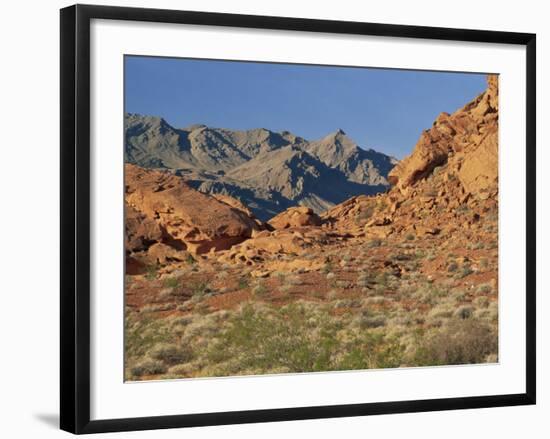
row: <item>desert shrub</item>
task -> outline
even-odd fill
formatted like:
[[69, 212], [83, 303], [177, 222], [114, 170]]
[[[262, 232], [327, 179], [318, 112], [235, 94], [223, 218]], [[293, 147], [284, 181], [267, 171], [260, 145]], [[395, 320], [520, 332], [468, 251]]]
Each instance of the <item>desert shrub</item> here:
[[210, 292], [210, 290], [208, 284], [204, 282], [196, 282], [191, 285], [192, 295], [197, 298], [202, 298], [206, 293]]
[[468, 296], [467, 292], [466, 292], [462, 290], [454, 290], [451, 295], [454, 300], [458, 303], [464, 302], [467, 298]]
[[326, 263], [323, 268], [323, 272], [327, 274], [333, 271], [334, 268], [332, 263], [330, 261]]
[[192, 357], [192, 351], [187, 347], [181, 347], [174, 344], [164, 343], [157, 345], [153, 347], [149, 354], [152, 359], [156, 360], [161, 361], [165, 364], [172, 365], [189, 361]]
[[237, 374], [247, 370], [252, 370], [258, 373], [283, 370], [289, 372], [322, 371], [381, 367], [395, 367], [400, 364], [402, 349], [394, 339], [386, 339], [383, 334], [373, 334], [367, 331], [348, 333], [345, 344], [337, 337], [342, 328], [342, 323], [327, 312], [305, 306], [300, 303], [293, 303], [277, 310], [273, 308], [256, 308], [251, 305], [246, 306], [230, 320], [229, 326], [223, 333], [208, 349], [208, 358], [210, 362], [224, 366], [217, 372], [224, 374]]
[[413, 356], [412, 363], [419, 366], [461, 364], [483, 363], [488, 355], [497, 353], [498, 345], [497, 336], [490, 326], [473, 318], [466, 319], [453, 319], [446, 325], [432, 333], [425, 334], [421, 336]]
[[167, 367], [160, 361], [149, 359], [145, 359], [130, 368], [132, 375], [139, 377], [146, 375], [152, 375], [161, 374], [167, 371]]
[[469, 265], [466, 265], [462, 267], [462, 268], [455, 276], [456, 279], [461, 279], [466, 277], [473, 273], [475, 273], [474, 272]]
[[414, 254], [415, 257], [419, 259], [421, 259], [425, 257], [426, 256], [426, 252], [425, 251], [421, 249], [417, 249]]
[[252, 294], [257, 297], [261, 297], [266, 295], [268, 291], [264, 284], [261, 282], [259, 282], [255, 284], [252, 290]]
[[386, 298], [382, 295], [378, 295], [370, 297], [369, 297], [365, 299], [365, 305], [380, 305], [386, 302]]
[[375, 239], [370, 240], [366, 245], [367, 248], [373, 248], [380, 247], [382, 244], [382, 240], [380, 239], [375, 238]]
[[142, 313], [152, 313], [157, 312], [168, 311], [173, 309], [177, 306], [173, 303], [165, 303], [157, 304], [151, 303], [153, 304], [147, 304], [142, 307], [141, 310]]
[[447, 264], [447, 270], [450, 274], [452, 272], [456, 272], [458, 269], [459, 268], [457, 263], [453, 261]]
[[376, 275], [375, 280], [376, 285], [381, 288], [385, 288], [389, 285], [390, 276], [387, 272], [381, 272]]
[[340, 299], [335, 302], [333, 306], [337, 309], [340, 308], [358, 308], [362, 306], [362, 301], [361, 301], [357, 299]]
[[335, 278], [335, 274], [332, 272], [330, 272], [326, 274], [326, 279], [329, 280], [333, 279]]
[[172, 288], [165, 288], [161, 290], [160, 290], [157, 295], [157, 299], [161, 301], [171, 299], [177, 296], [177, 291], [176, 291]]
[[485, 244], [482, 242], [478, 242], [476, 243], [471, 245], [471, 249], [476, 250], [480, 250], [485, 248]]
[[126, 359], [131, 361], [143, 356], [151, 350], [153, 346], [161, 343], [172, 342], [173, 338], [168, 327], [164, 325], [161, 319], [156, 319], [148, 316], [127, 314], [125, 321], [125, 349]]
[[411, 241], [415, 239], [415, 236], [414, 235], [409, 233], [409, 235], [408, 233], [405, 237], [406, 240]]
[[238, 283], [238, 288], [240, 289], [244, 289], [248, 288], [249, 284], [249, 281], [247, 277], [243, 276], [239, 278]]
[[179, 282], [179, 281], [177, 278], [173, 277], [169, 278], [166, 278], [163, 283], [164, 287], [167, 288], [175, 288], [178, 286]]
[[369, 328], [376, 328], [381, 327], [386, 325], [386, 317], [381, 314], [376, 314], [371, 311], [366, 310], [358, 317], [357, 322], [362, 329]]
[[407, 261], [412, 259], [412, 255], [404, 253], [398, 253], [396, 254], [391, 254], [389, 257], [390, 259], [398, 261]]
[[374, 278], [372, 274], [368, 272], [364, 272], [359, 275], [359, 276], [357, 280], [357, 285], [360, 287], [368, 287], [372, 285], [375, 281]]
[[427, 283], [428, 284], [420, 285], [418, 289], [414, 295], [420, 303], [427, 304], [434, 304], [440, 301], [440, 298], [445, 296], [449, 293], [443, 289]]
[[292, 285], [285, 284], [279, 288], [280, 292], [281, 292], [286, 295], [291, 292], [292, 288], [293, 289]]
[[222, 280], [227, 278], [228, 276], [228, 272], [224, 271], [221, 271], [216, 274], [216, 278]]
[[475, 298], [473, 302], [478, 308], [487, 308], [489, 305], [489, 299], [485, 296], [479, 296]]
[[447, 319], [451, 317], [452, 317], [454, 310], [452, 305], [447, 303], [443, 303], [435, 306], [431, 309], [429, 313], [429, 317], [436, 319], [442, 319], [440, 318]]
[[157, 275], [158, 269], [159, 268], [157, 264], [147, 265], [145, 275], [146, 279], [151, 280], [152, 280], [156, 279]]
[[168, 371], [175, 378], [183, 377], [187, 377], [190, 376], [193, 371], [195, 365], [191, 363], [185, 363], [183, 364], [178, 364], [171, 367]]
[[300, 277], [296, 275], [291, 275], [286, 278], [286, 283], [289, 285], [293, 286], [297, 286], [302, 285], [303, 282], [302, 281]]
[[188, 254], [186, 258], [186, 262], [190, 265], [192, 265], [196, 264], [197, 261], [195, 259], [191, 254]]
[[463, 320], [472, 317], [473, 313], [473, 308], [469, 306], [461, 306], [455, 311], [454, 315], [458, 318]]
[[350, 288], [350, 284], [348, 281], [344, 280], [337, 280], [336, 282], [336, 286], [339, 288], [345, 289]]
[[482, 284], [477, 288], [477, 292], [483, 294], [488, 294], [492, 292], [492, 288], [490, 284]]

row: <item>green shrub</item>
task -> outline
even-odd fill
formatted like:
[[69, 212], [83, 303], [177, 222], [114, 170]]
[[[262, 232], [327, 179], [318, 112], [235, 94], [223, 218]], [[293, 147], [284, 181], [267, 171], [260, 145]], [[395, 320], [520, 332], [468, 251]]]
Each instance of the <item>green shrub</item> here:
[[[399, 367], [403, 350], [396, 340], [366, 331], [355, 333], [349, 333], [345, 344], [337, 337], [342, 324], [327, 312], [317, 312], [301, 304], [291, 304], [277, 310], [272, 308], [258, 308], [248, 305], [230, 320], [230, 325], [208, 350], [208, 357], [211, 363], [220, 364], [217, 374], [237, 374], [247, 370], [253, 370], [257, 373], [263, 373], [275, 370], [284, 370], [290, 372], [304, 372], [389, 367]], [[238, 363], [230, 363], [236, 359]]]
[[164, 287], [167, 288], [175, 288], [179, 285], [179, 281], [177, 278], [173, 277], [171, 278], [166, 278], [163, 283]]
[[249, 281], [247, 277], [243, 276], [239, 278], [238, 284], [238, 288], [240, 289], [244, 289], [248, 288], [249, 284]]
[[146, 267], [146, 273], [145, 275], [146, 279], [151, 280], [152, 280], [156, 279], [159, 266], [155, 264], [153, 264]]
[[474, 273], [470, 266], [464, 266], [455, 276], [456, 279], [461, 279], [466, 277], [473, 273]]

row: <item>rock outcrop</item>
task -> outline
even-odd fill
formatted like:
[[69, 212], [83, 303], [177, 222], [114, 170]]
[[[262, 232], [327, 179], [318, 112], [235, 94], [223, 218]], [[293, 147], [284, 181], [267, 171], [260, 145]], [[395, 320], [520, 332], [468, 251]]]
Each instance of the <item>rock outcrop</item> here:
[[310, 208], [302, 206], [290, 208], [279, 214], [273, 218], [267, 223], [275, 229], [285, 229], [293, 227], [316, 226], [320, 226], [322, 222], [320, 217]]
[[451, 115], [441, 112], [431, 128], [423, 132], [412, 154], [397, 164], [390, 172], [388, 177], [389, 181], [401, 191], [406, 192], [420, 180], [430, 175], [435, 168], [449, 163], [450, 167], [457, 170], [458, 176], [466, 191], [476, 196], [486, 197], [497, 188], [498, 174], [498, 76], [488, 75], [488, 89], [475, 99]]
[[[260, 222], [245, 203], [226, 194], [218, 193], [210, 195], [195, 190], [179, 172], [144, 169], [131, 164], [126, 164], [126, 243], [127, 253], [132, 260], [148, 264], [185, 265], [190, 256], [195, 261], [213, 260], [233, 266], [254, 267], [254, 277], [266, 277], [278, 270], [318, 270], [327, 263], [322, 255], [326, 246], [344, 246], [350, 243], [405, 242], [416, 239], [441, 240], [451, 239], [458, 230], [463, 234], [471, 232], [484, 239], [494, 232], [498, 210], [498, 78], [490, 75], [487, 91], [453, 114], [441, 113], [431, 128], [423, 133], [412, 154], [396, 166], [389, 174], [394, 186], [384, 193], [355, 195], [319, 215], [308, 204], [290, 207], [271, 218], [266, 224]], [[334, 154], [322, 155], [322, 148], [308, 152], [294, 146], [282, 146], [271, 150], [264, 145], [258, 156], [229, 171], [226, 176], [236, 177], [262, 188], [270, 188], [290, 198], [296, 195], [302, 204], [301, 190], [317, 178], [331, 190], [339, 187], [329, 179], [354, 147], [342, 131], [335, 134]], [[315, 166], [316, 158], [311, 154], [320, 155], [325, 163]], [[285, 187], [286, 181], [294, 181], [293, 187]]]
[[261, 226], [238, 201], [224, 197], [223, 201], [197, 191], [188, 186], [184, 179], [169, 172], [148, 170], [129, 164], [125, 164], [125, 197], [128, 208], [126, 226], [127, 252], [145, 250], [155, 242], [161, 242], [170, 246], [177, 250], [186, 250], [195, 254], [201, 254], [212, 250], [223, 250], [249, 238], [255, 230], [261, 230]]

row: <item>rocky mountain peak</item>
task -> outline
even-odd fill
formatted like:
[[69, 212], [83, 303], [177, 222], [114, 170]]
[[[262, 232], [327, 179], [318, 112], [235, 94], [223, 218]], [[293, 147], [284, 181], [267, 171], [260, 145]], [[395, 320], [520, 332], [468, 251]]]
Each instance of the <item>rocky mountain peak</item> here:
[[[358, 193], [371, 193], [385, 190], [388, 186], [386, 175], [393, 166], [393, 160], [385, 154], [362, 150], [341, 128], [317, 141], [308, 141], [288, 131], [277, 132], [264, 128], [237, 130], [210, 127], [202, 124], [191, 125], [182, 129], [176, 129], [160, 118], [136, 115], [127, 115], [126, 146], [126, 162], [146, 168], [174, 169], [179, 175], [185, 175], [195, 188], [206, 193], [228, 195], [244, 200], [258, 218], [267, 219], [300, 201], [318, 213]], [[322, 178], [329, 180], [334, 187], [329, 190], [323, 187]]]

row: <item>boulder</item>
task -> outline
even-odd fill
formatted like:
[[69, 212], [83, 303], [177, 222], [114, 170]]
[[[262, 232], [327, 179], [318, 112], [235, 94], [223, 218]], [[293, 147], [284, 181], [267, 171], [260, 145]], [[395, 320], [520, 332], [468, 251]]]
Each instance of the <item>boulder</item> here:
[[[178, 249], [186, 249], [195, 253], [205, 253], [212, 249], [223, 250], [249, 238], [255, 230], [259, 230], [261, 226], [237, 200], [229, 201], [229, 197], [224, 197], [224, 201], [192, 189], [184, 179], [169, 172], [145, 169], [129, 164], [125, 164], [125, 197], [130, 213], [129, 219], [132, 224], [136, 222], [136, 214], [152, 232], [157, 227], [162, 231], [163, 241]], [[138, 233], [129, 234], [126, 230], [130, 241], [137, 245]], [[155, 228], [151, 222], [156, 223]]]
[[320, 226], [322, 222], [321, 218], [310, 208], [302, 206], [292, 207], [282, 212], [271, 219], [268, 223], [271, 226], [275, 229], [284, 229], [294, 227], [316, 226]]

